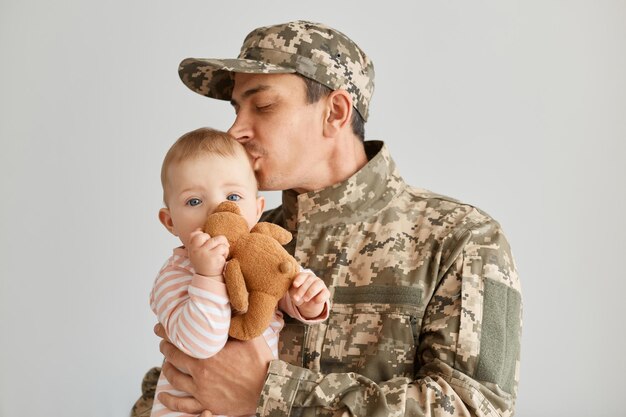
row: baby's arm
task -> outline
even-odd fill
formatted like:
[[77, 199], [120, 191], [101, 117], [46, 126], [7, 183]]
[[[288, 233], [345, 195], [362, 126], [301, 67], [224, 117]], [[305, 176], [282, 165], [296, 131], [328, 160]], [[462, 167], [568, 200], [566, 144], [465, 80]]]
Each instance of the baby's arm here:
[[[162, 269], [156, 280], [151, 296], [151, 306], [163, 326], [170, 341], [188, 355], [198, 358], [207, 358], [218, 352], [227, 341], [231, 312], [226, 290], [221, 273], [228, 251], [227, 246], [225, 252], [220, 238], [206, 239], [201, 235], [197, 239], [193, 239], [188, 248], [189, 260], [196, 270], [195, 274], [181, 265], [174, 265], [170, 263]], [[217, 275], [205, 276], [198, 273], [197, 264], [202, 272], [213, 274], [218, 271]]]

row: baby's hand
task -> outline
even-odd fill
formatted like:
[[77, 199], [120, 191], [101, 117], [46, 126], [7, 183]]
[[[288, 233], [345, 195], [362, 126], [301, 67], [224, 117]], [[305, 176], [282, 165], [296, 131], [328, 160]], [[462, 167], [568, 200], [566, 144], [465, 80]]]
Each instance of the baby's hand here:
[[188, 252], [190, 260], [197, 274], [205, 276], [216, 277], [223, 281], [222, 274], [229, 252], [229, 245], [227, 239], [223, 235], [212, 237], [200, 230], [196, 230], [190, 234]]
[[305, 271], [299, 273], [294, 280], [290, 289], [289, 294], [293, 302], [297, 307], [301, 315], [307, 319], [313, 319], [319, 316], [323, 312], [325, 304], [330, 299], [330, 292], [323, 281], [310, 271]]

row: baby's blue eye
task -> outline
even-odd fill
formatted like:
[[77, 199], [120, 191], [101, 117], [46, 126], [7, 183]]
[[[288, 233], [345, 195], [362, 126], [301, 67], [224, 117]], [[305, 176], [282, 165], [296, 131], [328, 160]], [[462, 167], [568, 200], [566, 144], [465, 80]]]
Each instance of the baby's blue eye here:
[[187, 201], [187, 205], [188, 205], [193, 207], [201, 204], [203, 202], [199, 199], [197, 198], [193, 198]]
[[240, 196], [236, 194], [229, 194], [226, 199], [229, 201], [236, 202], [240, 200], [241, 200], [241, 196]]

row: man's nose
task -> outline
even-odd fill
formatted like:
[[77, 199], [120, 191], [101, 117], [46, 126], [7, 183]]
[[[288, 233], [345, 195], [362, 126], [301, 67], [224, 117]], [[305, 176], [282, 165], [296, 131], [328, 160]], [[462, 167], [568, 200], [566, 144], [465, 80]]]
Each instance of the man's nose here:
[[249, 128], [246, 121], [243, 117], [241, 113], [236, 116], [235, 120], [227, 132], [232, 136], [238, 141], [243, 144], [244, 144], [251, 139], [250, 129]]

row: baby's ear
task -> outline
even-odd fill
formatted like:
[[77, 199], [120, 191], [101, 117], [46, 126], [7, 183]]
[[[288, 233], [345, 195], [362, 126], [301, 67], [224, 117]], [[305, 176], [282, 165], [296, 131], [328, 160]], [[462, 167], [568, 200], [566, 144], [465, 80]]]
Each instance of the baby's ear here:
[[170, 212], [168, 208], [163, 208], [159, 210], [158, 216], [160, 221], [167, 230], [175, 236], [178, 236], [174, 226]]
[[265, 198], [262, 196], [258, 196], [257, 199], [256, 203], [257, 207], [257, 219], [256, 217], [257, 223], [263, 213], [265, 206]]

